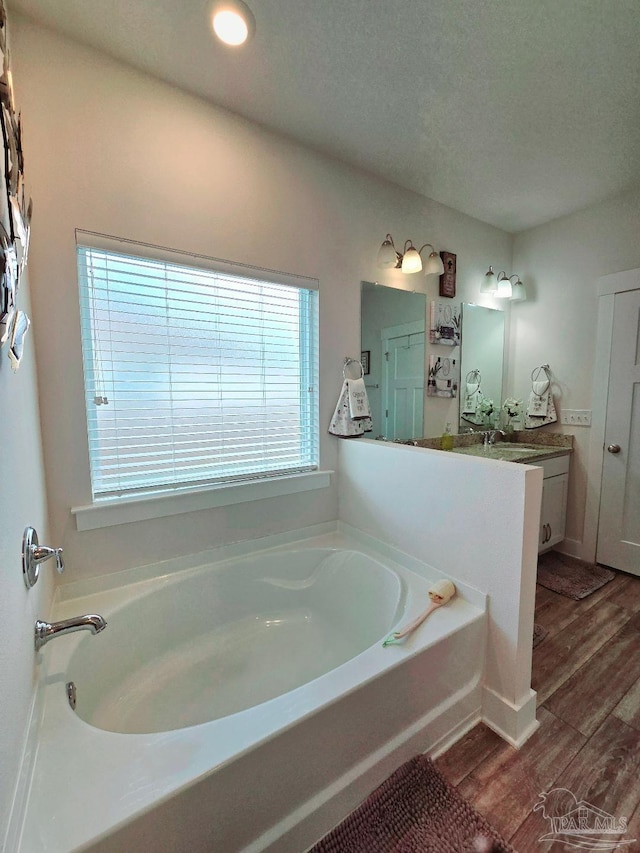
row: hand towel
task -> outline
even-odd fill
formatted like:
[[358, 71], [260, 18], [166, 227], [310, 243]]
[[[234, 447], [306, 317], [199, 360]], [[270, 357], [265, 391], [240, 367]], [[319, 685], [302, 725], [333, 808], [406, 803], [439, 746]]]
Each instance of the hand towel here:
[[474, 382], [473, 383], [467, 382], [466, 385], [466, 391], [462, 414], [475, 414], [478, 406], [482, 399], [482, 393], [480, 389], [480, 383]]
[[360, 417], [355, 419], [350, 416], [349, 393], [349, 382], [354, 380], [348, 380], [344, 379], [340, 395], [331, 421], [328, 430], [332, 434], [341, 437], [354, 437], [359, 436], [374, 429], [371, 417]]
[[553, 396], [549, 391], [547, 394], [547, 405], [543, 415], [532, 416], [527, 412], [524, 425], [526, 429], [531, 429], [538, 428], [557, 421], [557, 414], [554, 403]]
[[548, 378], [542, 381], [534, 381], [532, 384], [532, 390], [530, 394], [527, 409], [527, 415], [530, 417], [539, 417], [543, 418], [547, 416], [547, 411], [550, 395], [550, 382]]
[[349, 414], [352, 419], [367, 418], [371, 416], [370, 408], [364, 380], [364, 378], [358, 379], [350, 379], [346, 380], [348, 389], [349, 409]]

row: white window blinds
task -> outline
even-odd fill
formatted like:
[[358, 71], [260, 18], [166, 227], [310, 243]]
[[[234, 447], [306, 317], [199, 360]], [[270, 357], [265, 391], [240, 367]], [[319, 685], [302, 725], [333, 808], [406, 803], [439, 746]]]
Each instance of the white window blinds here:
[[317, 293], [312, 289], [236, 274], [79, 245], [78, 262], [87, 416], [93, 498], [103, 498], [302, 472], [318, 468], [317, 369]]

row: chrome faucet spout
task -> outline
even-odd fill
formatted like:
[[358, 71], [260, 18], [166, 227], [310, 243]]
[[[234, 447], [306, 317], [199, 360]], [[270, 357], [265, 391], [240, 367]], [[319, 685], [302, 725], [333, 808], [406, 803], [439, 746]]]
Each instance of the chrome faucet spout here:
[[107, 622], [103, 617], [97, 614], [88, 614], [82, 616], [56, 622], [52, 623], [37, 620], [35, 624], [35, 649], [37, 651], [48, 642], [55, 637], [71, 633], [82, 630], [87, 630], [96, 635], [107, 627]]

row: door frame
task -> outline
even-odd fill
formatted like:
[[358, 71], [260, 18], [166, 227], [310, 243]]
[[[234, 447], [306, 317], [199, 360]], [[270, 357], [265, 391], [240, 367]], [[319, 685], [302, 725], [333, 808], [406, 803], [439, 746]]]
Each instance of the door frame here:
[[597, 331], [592, 392], [592, 418], [587, 477], [587, 490], [581, 559], [594, 562], [596, 558], [597, 541], [604, 456], [604, 448], [608, 395], [608, 386], [613, 338], [613, 320], [615, 296], [619, 293], [640, 289], [640, 268], [599, 277], [597, 284], [598, 308]]

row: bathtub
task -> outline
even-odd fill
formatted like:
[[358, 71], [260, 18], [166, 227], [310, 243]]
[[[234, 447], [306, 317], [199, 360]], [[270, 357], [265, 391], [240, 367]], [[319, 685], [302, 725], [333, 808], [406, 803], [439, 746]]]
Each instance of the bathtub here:
[[[376, 542], [341, 531], [272, 547], [267, 539], [255, 553], [208, 555], [127, 572], [93, 592], [89, 584], [63, 586], [54, 619], [98, 611], [108, 620], [107, 629], [95, 637], [81, 632], [51, 641], [40, 653], [45, 670], [39, 690], [43, 707], [38, 749], [20, 848], [21, 853], [143, 850], [230, 853], [237, 850], [300, 853], [321, 837], [402, 761], [419, 751], [436, 751], [479, 720], [485, 627], [484, 596], [461, 585], [454, 601], [439, 610], [404, 644], [382, 648], [382, 641], [393, 628], [417, 615], [428, 604], [428, 587], [439, 574]], [[67, 701], [66, 684], [75, 683], [77, 701], [75, 712]]]

